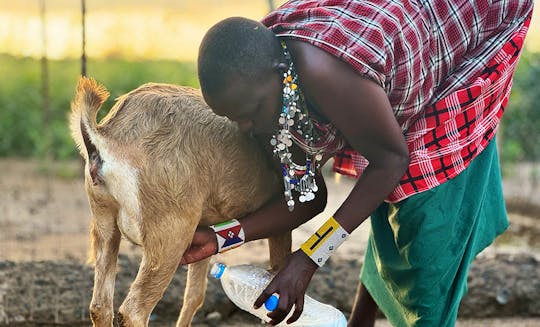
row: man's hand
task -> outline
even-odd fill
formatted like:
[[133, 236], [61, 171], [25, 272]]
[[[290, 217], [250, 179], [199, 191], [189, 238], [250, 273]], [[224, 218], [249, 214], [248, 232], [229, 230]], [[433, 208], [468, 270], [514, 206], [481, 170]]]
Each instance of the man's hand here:
[[289, 256], [288, 260], [284, 267], [277, 274], [263, 292], [257, 299], [254, 304], [255, 308], [259, 308], [272, 294], [277, 293], [279, 297], [278, 307], [267, 316], [272, 319], [269, 323], [274, 326], [284, 320], [294, 305], [295, 309], [293, 314], [286, 322], [291, 323], [297, 320], [303, 311], [304, 301], [304, 295], [313, 275], [318, 267], [304, 252], [298, 250]]
[[198, 226], [196, 230], [192, 241], [190, 245], [183, 255], [180, 264], [188, 264], [196, 262], [209, 257], [217, 253], [217, 249], [218, 249], [216, 236], [214, 232], [210, 227], [204, 226]]

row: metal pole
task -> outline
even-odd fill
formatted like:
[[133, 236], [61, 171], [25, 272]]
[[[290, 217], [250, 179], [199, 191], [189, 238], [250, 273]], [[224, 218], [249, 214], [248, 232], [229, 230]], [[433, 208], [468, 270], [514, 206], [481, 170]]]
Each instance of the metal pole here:
[[41, 70], [41, 87], [42, 109], [42, 118], [44, 138], [43, 141], [45, 142], [44, 151], [45, 158], [48, 160], [50, 155], [50, 151], [51, 143], [49, 130], [50, 120], [49, 86], [49, 71], [47, 53], [47, 39], [46, 16], [46, 9], [45, 0], [40, 0], [40, 15], [42, 27], [42, 41]]
[[86, 26], [85, 22], [86, 10], [86, 2], [85, 0], [81, 0], [82, 20], [82, 46], [81, 67], [81, 74], [82, 76], [86, 76], [86, 60], [87, 62], [86, 53]]
[[[50, 175], [51, 161], [51, 156], [52, 138], [50, 130], [50, 123], [51, 117], [49, 95], [49, 71], [47, 53], [47, 39], [46, 16], [46, 11], [45, 0], [40, 0], [40, 15], [42, 27], [42, 45], [41, 68], [41, 87], [42, 109], [42, 119], [43, 137], [42, 142], [44, 142], [43, 148], [44, 150], [43, 156], [45, 168], [45, 181], [44, 200], [46, 204], [49, 201], [51, 197]], [[34, 246], [31, 251], [31, 259], [35, 261], [36, 249]], [[34, 238], [35, 234], [32, 234], [32, 238]]]
[[274, 1], [272, 0], [268, 0], [269, 7], [270, 11], [273, 11], [275, 8]]
[[[49, 122], [50, 115], [49, 110], [49, 93], [48, 76], [49, 74], [47, 52], [47, 46], [46, 11], [45, 0], [40, 0], [40, 16], [42, 28], [41, 27], [42, 36], [41, 34], [42, 42], [41, 69], [41, 92], [42, 98], [43, 122], [44, 132], [47, 133]], [[46, 150], [48, 153], [48, 143]]]

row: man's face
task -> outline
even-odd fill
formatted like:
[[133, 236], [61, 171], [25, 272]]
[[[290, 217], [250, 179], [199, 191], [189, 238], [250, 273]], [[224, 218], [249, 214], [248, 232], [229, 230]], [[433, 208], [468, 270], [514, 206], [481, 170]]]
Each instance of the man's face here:
[[205, 99], [215, 113], [221, 116], [225, 116], [238, 124], [240, 130], [246, 133], [261, 134], [274, 133], [278, 126], [278, 120], [280, 111], [282, 104], [282, 89], [281, 76], [276, 72], [270, 72], [266, 74], [261, 73], [259, 78], [254, 78], [250, 81], [239, 78], [232, 79], [230, 84], [227, 89], [217, 95], [204, 95]]

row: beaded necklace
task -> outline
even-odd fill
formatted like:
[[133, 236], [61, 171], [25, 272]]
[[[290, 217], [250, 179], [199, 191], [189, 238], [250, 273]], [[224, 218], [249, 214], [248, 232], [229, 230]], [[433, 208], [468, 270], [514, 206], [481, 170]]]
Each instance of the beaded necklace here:
[[[283, 106], [278, 120], [279, 128], [270, 141], [271, 145], [274, 146], [274, 154], [279, 158], [285, 187], [284, 192], [285, 198], [289, 211], [293, 211], [295, 203], [293, 192], [294, 191], [300, 194], [298, 198], [299, 202], [304, 202], [313, 200], [318, 189], [315, 180], [315, 173], [317, 168], [319, 168], [319, 162], [322, 158], [322, 151], [305, 151], [305, 147], [302, 147], [306, 153], [305, 164], [301, 165], [292, 161], [292, 154], [289, 149], [297, 138], [301, 136], [308, 145], [314, 144], [319, 140], [319, 136], [313, 126], [311, 119], [309, 119], [307, 108], [303, 94], [298, 85], [298, 78], [289, 52], [284, 41], [280, 41], [288, 67], [288, 71], [283, 74]], [[295, 131], [297, 135], [293, 136], [291, 131]]]

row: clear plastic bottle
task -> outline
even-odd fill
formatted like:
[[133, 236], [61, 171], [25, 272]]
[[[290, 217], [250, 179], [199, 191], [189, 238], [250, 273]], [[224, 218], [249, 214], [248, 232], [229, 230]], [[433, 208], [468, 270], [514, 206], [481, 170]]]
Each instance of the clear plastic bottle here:
[[[212, 268], [210, 274], [221, 281], [222, 286], [226, 294], [232, 302], [240, 308], [258, 317], [267, 322], [272, 320], [266, 315], [277, 307], [278, 299], [276, 295], [274, 295], [266, 301], [265, 305], [256, 310], [253, 307], [254, 302], [264, 289], [270, 282], [273, 277], [271, 273], [264, 269], [253, 265], [237, 265], [228, 267], [220, 263], [215, 263]], [[306, 295], [304, 302], [304, 309], [302, 314], [299, 319], [291, 324], [286, 324], [287, 319], [291, 316], [294, 310], [292, 310], [288, 315], [278, 326], [328, 327], [343, 327], [348, 324], [343, 314], [335, 308], [329, 305], [321, 303]]]

